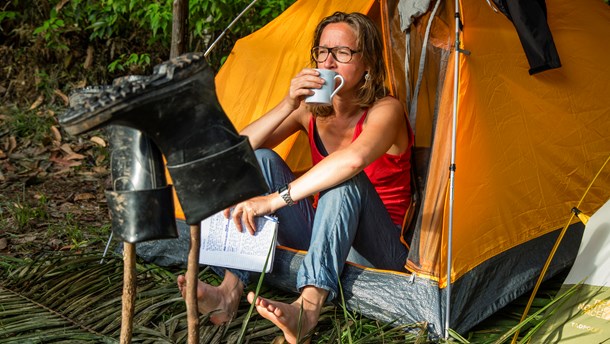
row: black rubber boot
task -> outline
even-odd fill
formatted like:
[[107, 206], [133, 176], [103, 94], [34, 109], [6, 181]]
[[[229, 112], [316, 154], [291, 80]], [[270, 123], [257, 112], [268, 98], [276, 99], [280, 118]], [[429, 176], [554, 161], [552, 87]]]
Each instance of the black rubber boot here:
[[[137, 243], [152, 240], [176, 238], [178, 234], [175, 219], [175, 211], [171, 186], [167, 185], [162, 155], [152, 141], [139, 131], [128, 127], [111, 125], [107, 127], [110, 156], [111, 178], [111, 190], [106, 191], [107, 204], [111, 214], [113, 234], [123, 241], [130, 243]], [[73, 108], [82, 104], [89, 98], [96, 96], [112, 86], [93, 86], [74, 91], [70, 96], [70, 103]], [[142, 78], [138, 76], [129, 76], [125, 78], [135, 79]], [[122, 78], [115, 81], [120, 82]]]
[[178, 234], [175, 219], [175, 211], [171, 185], [167, 185], [162, 155], [152, 141], [139, 131], [131, 128], [120, 126], [109, 126], [110, 159], [112, 182], [112, 190], [106, 191], [107, 204], [111, 214], [113, 233], [126, 242], [136, 243], [153, 240], [176, 238]]
[[239, 135], [219, 104], [215, 94], [214, 75], [200, 53], [188, 53], [156, 66], [152, 75], [132, 80], [128, 78], [73, 107], [59, 118], [60, 125], [69, 133], [75, 135], [111, 124], [123, 125], [141, 131], [155, 143], [167, 160], [167, 166], [188, 224], [197, 224], [210, 215], [238, 202], [266, 192], [267, 187], [247, 137]]

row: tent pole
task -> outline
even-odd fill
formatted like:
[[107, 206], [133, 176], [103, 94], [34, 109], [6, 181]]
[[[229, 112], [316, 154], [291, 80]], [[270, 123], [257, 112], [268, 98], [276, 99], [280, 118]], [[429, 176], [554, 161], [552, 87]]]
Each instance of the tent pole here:
[[231, 27], [249, 10], [258, 0], [253, 0], [227, 27], [223, 31], [204, 53], [204, 57], [207, 57], [211, 52], [215, 46], [224, 36]]
[[457, 113], [458, 105], [459, 60], [460, 46], [459, 29], [460, 31], [460, 23], [459, 0], [455, 0], [455, 43], [454, 66], [453, 104], [452, 119], [451, 155], [450, 170], [449, 208], [448, 219], [448, 235], [447, 258], [447, 269], [446, 273], [447, 278], [446, 297], [445, 319], [444, 334], [445, 339], [449, 339], [449, 333], [451, 305], [451, 293], [452, 251], [453, 219], [454, 191], [454, 176], [456, 168], [455, 162], [456, 144]]

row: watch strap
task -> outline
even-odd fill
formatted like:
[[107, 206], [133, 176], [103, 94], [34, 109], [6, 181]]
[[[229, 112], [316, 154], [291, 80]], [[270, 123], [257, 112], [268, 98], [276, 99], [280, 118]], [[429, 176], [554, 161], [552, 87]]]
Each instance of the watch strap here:
[[295, 203], [290, 194], [290, 189], [289, 184], [285, 184], [285, 185], [279, 188], [278, 192], [279, 194], [286, 203], [289, 206], [293, 206], [294, 204]]

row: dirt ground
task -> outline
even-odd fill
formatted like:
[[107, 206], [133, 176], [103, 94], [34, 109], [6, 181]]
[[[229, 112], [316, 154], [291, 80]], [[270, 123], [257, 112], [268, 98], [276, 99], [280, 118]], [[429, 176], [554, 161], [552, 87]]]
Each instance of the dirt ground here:
[[57, 126], [53, 126], [40, 140], [20, 138], [11, 133], [5, 131], [0, 136], [0, 255], [10, 256], [19, 258], [32, 257], [51, 251], [66, 250], [77, 251], [102, 249], [110, 232], [110, 220], [106, 205], [104, 192], [109, 184], [109, 175], [107, 167], [107, 150], [104, 139], [100, 136], [80, 137], [66, 137]]

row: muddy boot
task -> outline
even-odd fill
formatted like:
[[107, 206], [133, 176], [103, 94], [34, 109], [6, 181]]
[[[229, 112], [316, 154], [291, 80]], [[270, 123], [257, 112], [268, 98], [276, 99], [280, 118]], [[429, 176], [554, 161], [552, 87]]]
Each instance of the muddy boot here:
[[241, 201], [266, 192], [267, 187], [247, 137], [239, 135], [219, 104], [215, 94], [214, 75], [200, 53], [188, 53], [156, 66], [152, 75], [132, 80], [126, 78], [95, 96], [87, 99], [80, 105], [72, 108], [60, 117], [59, 122], [68, 133], [75, 135], [111, 124], [123, 125], [140, 131], [153, 141], [167, 160], [167, 166], [188, 224], [196, 224], [212, 214]]

